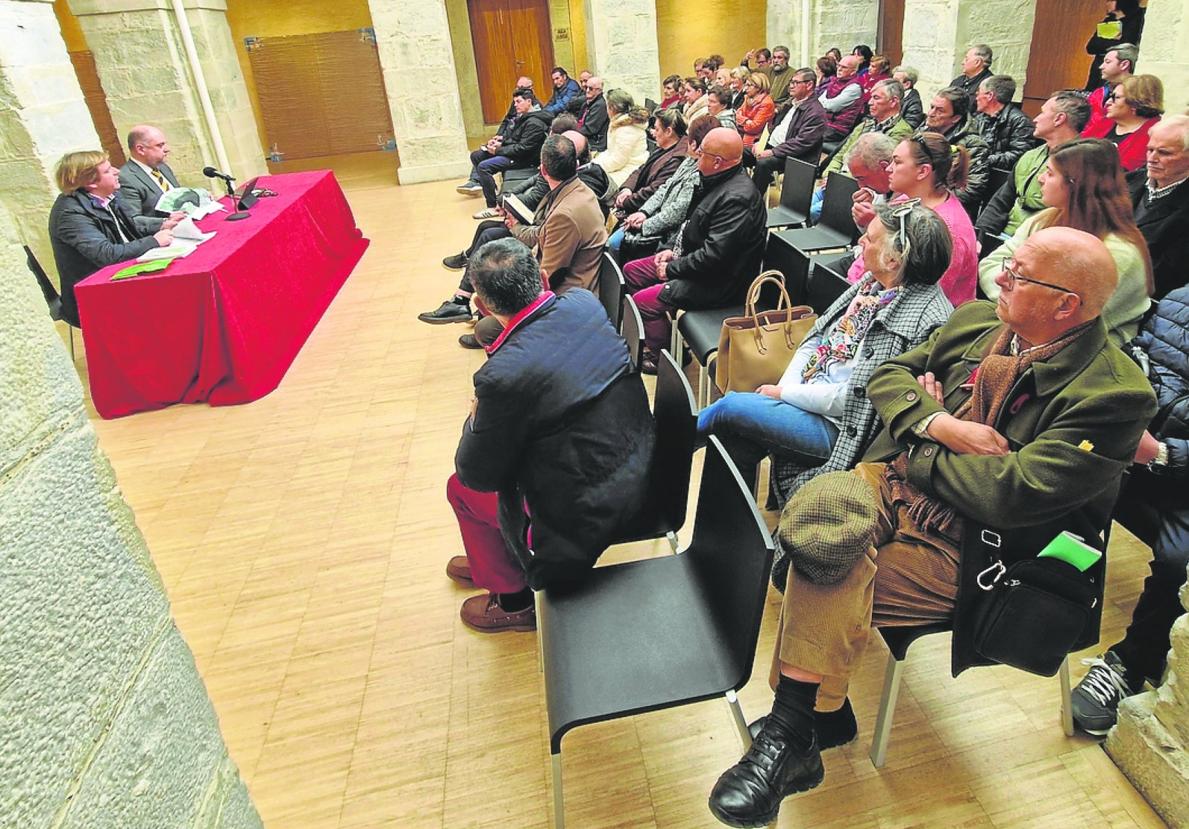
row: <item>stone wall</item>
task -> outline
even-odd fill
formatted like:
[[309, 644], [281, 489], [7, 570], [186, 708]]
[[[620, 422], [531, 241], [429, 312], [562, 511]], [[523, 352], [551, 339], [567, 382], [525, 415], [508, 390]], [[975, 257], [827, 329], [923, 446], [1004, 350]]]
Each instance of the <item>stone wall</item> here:
[[[1173, 626], [1165, 680], [1156, 690], [1128, 698], [1120, 704], [1118, 724], [1109, 734], [1105, 748], [1115, 762], [1170, 827], [1189, 827], [1189, 615], [1182, 615]], [[1181, 604], [1189, 610], [1189, 584], [1181, 588]]]
[[655, 98], [660, 89], [659, 54], [655, 0], [588, 0], [585, 7], [587, 43], [591, 61], [590, 69], [604, 80], [604, 89], [623, 88], [630, 92], [637, 102], [643, 102], [646, 97]]
[[1154, 74], [1160, 77], [1164, 84], [1166, 112], [1189, 112], [1189, 6], [1180, 0], [1153, 0], [1148, 5], [1138, 68], [1140, 72]]
[[788, 46], [791, 52], [791, 62], [796, 66], [813, 66], [815, 61], [831, 47], [837, 47], [846, 55], [856, 44], [865, 43], [875, 47], [878, 21], [878, 0], [809, 0], [809, 55], [802, 54], [803, 6], [801, 0], [789, 0], [785, 3], [769, 2], [767, 6], [767, 43], [769, 47], [779, 44]]
[[5, 548], [0, 573], [0, 735], [0, 826], [74, 829], [155, 829], [162, 827], [253, 829], [262, 825], [223, 743], [216, 718], [190, 653], [172, 621], [167, 600], [140, 533], [86, 417], [79, 380], [50, 321], [42, 297], [26, 271], [13, 218], [0, 206], [0, 533]]

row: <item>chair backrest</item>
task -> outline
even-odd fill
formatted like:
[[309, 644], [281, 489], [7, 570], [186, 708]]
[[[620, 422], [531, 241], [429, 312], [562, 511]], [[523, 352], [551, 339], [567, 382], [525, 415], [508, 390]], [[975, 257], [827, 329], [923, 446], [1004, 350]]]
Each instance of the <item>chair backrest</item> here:
[[622, 335], [627, 344], [634, 372], [639, 372], [643, 354], [644, 340], [643, 322], [638, 308], [632, 296], [625, 294], [623, 298], [622, 323]]
[[826, 227], [849, 236], [854, 242], [858, 237], [858, 230], [852, 217], [851, 210], [853, 202], [852, 196], [858, 191], [858, 182], [850, 177], [840, 173], [831, 173], [827, 180], [823, 197], [823, 205], [820, 223]]
[[786, 161], [780, 196], [780, 204], [785, 207], [796, 212], [808, 216], [810, 208], [816, 175], [815, 166], [806, 162], [790, 158]]
[[980, 208], [986, 204], [1004, 185], [1013, 176], [1013, 171], [1002, 168], [992, 168], [988, 175], [988, 181], [984, 196], [980, 205]]
[[620, 268], [608, 251], [604, 251], [601, 256], [598, 275], [597, 293], [607, 313], [610, 320], [617, 331], [621, 329], [623, 308], [622, 301], [625, 291], [625, 280]]
[[825, 312], [841, 294], [849, 288], [846, 272], [835, 267], [837, 259], [824, 261], [814, 261], [807, 279], [805, 303], [814, 309], [819, 315]]
[[52, 319], [61, 320], [61, 301], [59, 293], [40, 264], [30, 247], [26, 245], [23, 249], [25, 253], [28, 267], [35, 277], [43, 295]]
[[719, 634], [726, 639], [726, 650], [744, 677], [750, 674], [760, 627], [774, 551], [774, 544], [750, 491], [717, 437], [708, 438], [697, 503], [695, 522], [690, 544], [682, 554], [689, 556]]
[[[763, 270], [775, 269], [783, 273], [785, 286], [794, 305], [805, 303], [806, 289], [810, 260], [806, 253], [798, 249], [781, 235], [789, 231], [778, 231], [767, 236]], [[761, 304], [766, 298], [764, 294], [774, 287], [766, 284], [761, 290]], [[767, 307], [775, 307], [775, 301], [780, 298], [777, 293], [772, 305]]]
[[685, 522], [697, 423], [697, 406], [693, 392], [682, 370], [667, 350], [662, 350], [658, 360], [656, 388], [653, 410], [656, 433], [656, 441], [649, 485], [649, 504], [647, 508], [652, 514], [663, 518], [663, 524], [676, 532]]

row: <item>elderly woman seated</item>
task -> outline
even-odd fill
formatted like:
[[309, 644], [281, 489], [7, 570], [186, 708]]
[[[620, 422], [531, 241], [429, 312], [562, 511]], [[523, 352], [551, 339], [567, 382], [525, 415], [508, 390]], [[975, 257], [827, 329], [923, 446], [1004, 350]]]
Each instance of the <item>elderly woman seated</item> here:
[[876, 433], [879, 424], [873, 407], [867, 398], [851, 391], [864, 388], [875, 369], [883, 362], [917, 346], [947, 320], [953, 308], [937, 284], [950, 262], [952, 242], [946, 225], [937, 214], [917, 203], [892, 207], [880, 205], [861, 240], [868, 271], [821, 316], [794, 355], [778, 384], [760, 386], [754, 393], [730, 393], [699, 413], [698, 433], [718, 435], [747, 481], [754, 483], [757, 464], [766, 455], [774, 455], [771, 491], [782, 505], [801, 484], [820, 473], [852, 468]]

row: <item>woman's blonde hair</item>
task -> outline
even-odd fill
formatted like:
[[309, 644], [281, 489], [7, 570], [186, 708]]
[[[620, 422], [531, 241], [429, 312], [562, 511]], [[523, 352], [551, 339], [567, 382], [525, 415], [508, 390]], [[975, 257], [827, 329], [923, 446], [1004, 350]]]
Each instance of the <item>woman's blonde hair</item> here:
[[60, 159], [55, 168], [55, 178], [57, 186], [62, 193], [71, 193], [97, 181], [98, 177], [97, 167], [107, 160], [107, 155], [101, 151], [91, 150], [67, 153]]
[[1122, 96], [1126, 103], [1133, 108], [1138, 116], [1146, 118], [1158, 117], [1164, 113], [1163, 90], [1163, 84], [1156, 75], [1135, 75], [1127, 79], [1121, 84]]
[[747, 78], [747, 82], [753, 84], [762, 92], [769, 92], [771, 85], [769, 77], [762, 73], [753, 73]]

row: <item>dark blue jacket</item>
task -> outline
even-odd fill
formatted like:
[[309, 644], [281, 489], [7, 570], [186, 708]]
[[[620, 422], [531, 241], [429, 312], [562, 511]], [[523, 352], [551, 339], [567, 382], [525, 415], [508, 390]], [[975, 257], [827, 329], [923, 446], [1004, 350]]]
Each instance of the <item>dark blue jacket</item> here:
[[580, 579], [643, 504], [655, 439], [653, 422], [641, 377], [632, 372], [626, 345], [613, 328], [598, 298], [580, 288], [552, 298], [513, 328], [475, 376], [476, 412], [465, 424], [454, 461], [461, 483], [474, 490], [500, 493], [500, 527], [506, 543], [524, 565], [530, 587], [538, 589]]
[[560, 114], [566, 111], [568, 103], [582, 96], [582, 90], [578, 83], [572, 78], [567, 78], [566, 84], [560, 89], [555, 88], [550, 100], [544, 105], [543, 110], [555, 115]]
[[[1133, 342], [1135, 347], [1147, 354], [1149, 363], [1149, 378], [1157, 395], [1158, 413], [1150, 428], [1154, 436], [1169, 445], [1169, 464], [1160, 472], [1183, 483], [1189, 476], [1189, 367], [1189, 284], [1169, 293], [1159, 302], [1153, 315]], [[1179, 491], [1182, 503], [1189, 505], [1189, 492], [1182, 483], [1168, 485]]]

